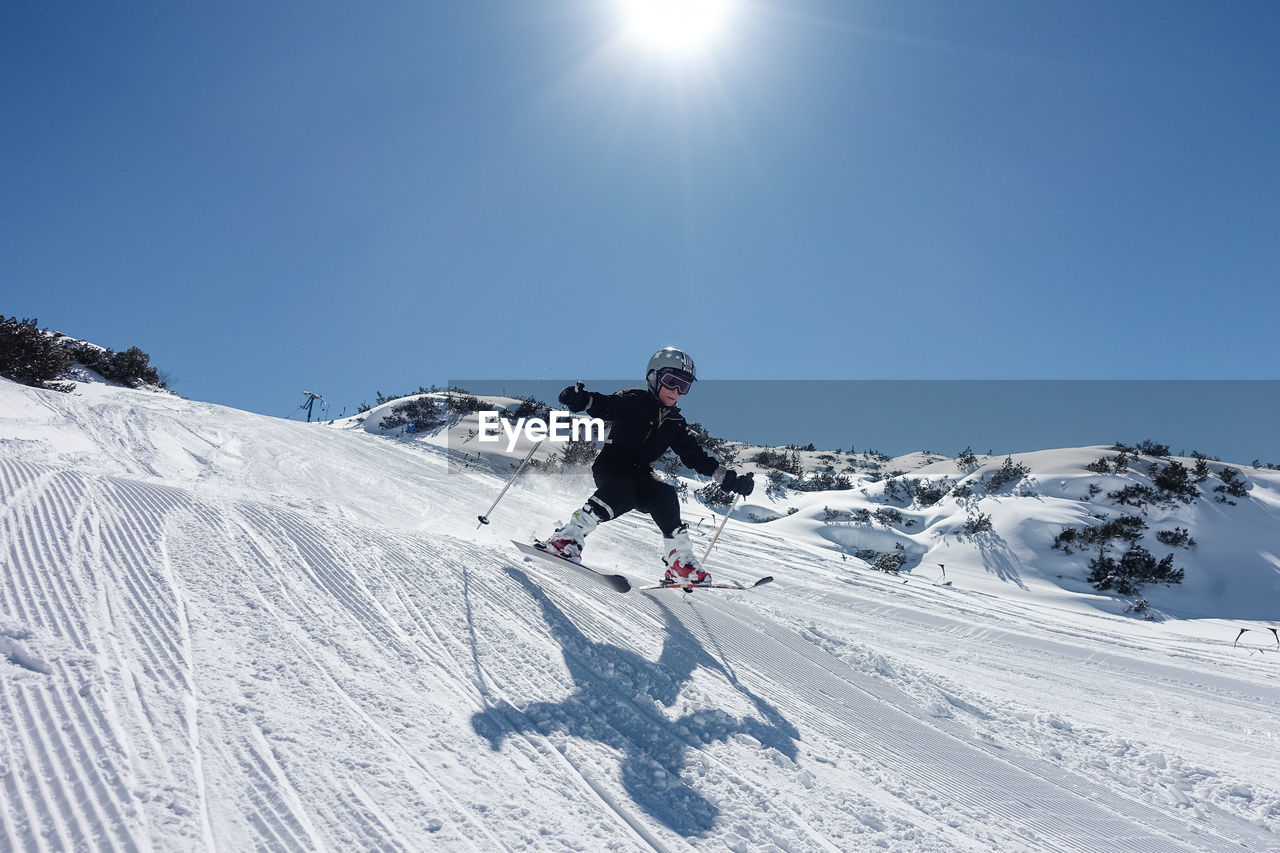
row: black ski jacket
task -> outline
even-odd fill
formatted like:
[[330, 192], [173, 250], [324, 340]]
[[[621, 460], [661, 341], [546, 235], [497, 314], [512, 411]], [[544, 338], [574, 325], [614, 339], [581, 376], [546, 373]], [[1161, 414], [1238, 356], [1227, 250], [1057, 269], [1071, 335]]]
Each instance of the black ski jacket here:
[[590, 400], [584, 410], [588, 415], [608, 422], [609, 428], [605, 446], [597, 458], [598, 462], [620, 463], [638, 468], [647, 468], [668, 449], [673, 450], [687, 467], [705, 476], [712, 476], [721, 466], [720, 461], [705, 450], [677, 407], [664, 407], [654, 394], [644, 388], [632, 388], [608, 395], [589, 391]]

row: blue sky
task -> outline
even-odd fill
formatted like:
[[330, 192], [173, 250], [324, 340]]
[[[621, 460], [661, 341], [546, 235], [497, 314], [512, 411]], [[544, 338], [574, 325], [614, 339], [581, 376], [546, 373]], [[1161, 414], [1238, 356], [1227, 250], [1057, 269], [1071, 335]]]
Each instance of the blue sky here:
[[695, 59], [678, 60], [623, 40], [615, 0], [329, 3], [73, 3], [53, 1], [0, 6], [0, 183], [0, 310], [118, 349], [141, 346], [183, 395], [275, 415], [288, 415], [306, 389], [324, 393], [334, 410], [459, 376], [541, 378], [637, 375], [653, 349], [674, 344], [693, 352], [704, 379], [1274, 379], [1280, 346], [1270, 327], [1280, 305], [1280, 57], [1273, 48], [1280, 8], [1273, 0], [1118, 2], [994, 0], [742, 0], [718, 43]]

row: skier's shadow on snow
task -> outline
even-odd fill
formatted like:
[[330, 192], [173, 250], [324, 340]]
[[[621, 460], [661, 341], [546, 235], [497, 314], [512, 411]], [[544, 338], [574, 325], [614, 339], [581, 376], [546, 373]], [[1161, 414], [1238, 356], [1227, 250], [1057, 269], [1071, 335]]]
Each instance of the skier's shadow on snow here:
[[[565, 663], [576, 685], [576, 691], [561, 702], [535, 702], [521, 710], [504, 701], [472, 716], [472, 727], [497, 751], [509, 735], [531, 731], [546, 735], [556, 732], [603, 743], [622, 753], [621, 783], [634, 802], [652, 817], [684, 836], [695, 836], [712, 828], [720, 809], [682, 779], [686, 751], [742, 733], [794, 760], [797, 754], [798, 731], [774, 707], [739, 684], [731, 671], [709, 654], [665, 604], [659, 602], [668, 633], [658, 662], [651, 661], [631, 651], [588, 639], [538, 585], [519, 569], [504, 569], [540, 605], [546, 623], [562, 647]], [[684, 685], [699, 666], [721, 674], [753, 703], [761, 719], [735, 717], [717, 708], [698, 710], [672, 721], [656, 706], [674, 706]], [[705, 771], [706, 764], [694, 767], [695, 774]]]

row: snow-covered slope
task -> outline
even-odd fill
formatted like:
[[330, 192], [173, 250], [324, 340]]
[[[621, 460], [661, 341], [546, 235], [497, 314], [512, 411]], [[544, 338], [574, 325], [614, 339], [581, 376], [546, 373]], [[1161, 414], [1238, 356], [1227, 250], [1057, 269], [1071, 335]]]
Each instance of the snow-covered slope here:
[[[1038, 488], [980, 502], [996, 533], [986, 539], [946, 532], [971, 509], [948, 499], [916, 513], [917, 527], [824, 520], [824, 510], [887, 505], [874, 489], [751, 499], [754, 506], [796, 513], [765, 524], [730, 522], [710, 567], [726, 578], [774, 574], [778, 582], [751, 593], [614, 595], [521, 559], [506, 540], [544, 534], [587, 494], [584, 482], [535, 474], [510, 491], [486, 528], [475, 524], [504, 482], [482, 467], [447, 466], [440, 436], [411, 441], [326, 425], [281, 421], [163, 395], [90, 385], [71, 396], [0, 383], [0, 848], [20, 850], [1051, 850], [1280, 850], [1280, 685], [1266, 608], [1276, 606], [1275, 580], [1256, 568], [1275, 558], [1276, 481], [1250, 471], [1251, 498], [1196, 523], [1186, 579], [1211, 601], [1207, 619], [1161, 601], [1159, 622], [1132, 617], [1070, 575], [1082, 565], [1046, 547], [1044, 531], [1077, 522], [1074, 478], [1099, 449], [1048, 452], [1031, 464]], [[656, 533], [645, 516], [604, 525], [589, 544], [588, 562], [643, 580], [656, 577]], [[871, 571], [852, 554], [861, 534], [890, 534], [915, 550], [902, 576]], [[1250, 564], [1256, 609], [1225, 613], [1223, 603], [1249, 604], [1221, 553]], [[913, 476], [940, 476], [950, 460], [918, 458]], [[687, 508], [706, 542], [713, 521], [695, 500]]]

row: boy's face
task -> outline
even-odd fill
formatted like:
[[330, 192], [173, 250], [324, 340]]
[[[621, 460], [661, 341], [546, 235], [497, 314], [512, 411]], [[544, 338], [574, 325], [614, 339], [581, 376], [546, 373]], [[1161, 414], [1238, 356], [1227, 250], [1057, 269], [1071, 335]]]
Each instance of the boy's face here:
[[680, 397], [679, 392], [674, 389], [664, 386], [660, 386], [658, 392], [658, 398], [663, 405], [669, 407], [675, 405]]

